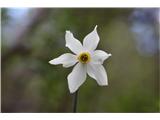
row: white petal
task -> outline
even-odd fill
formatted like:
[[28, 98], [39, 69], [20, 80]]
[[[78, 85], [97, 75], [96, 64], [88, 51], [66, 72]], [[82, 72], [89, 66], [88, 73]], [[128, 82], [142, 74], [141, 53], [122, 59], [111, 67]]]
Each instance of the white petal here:
[[74, 55], [70, 53], [66, 53], [62, 55], [57, 58], [53, 59], [54, 60], [49, 61], [49, 63], [54, 65], [63, 64], [63, 67], [69, 67], [74, 65], [78, 60], [76, 59], [76, 55]]
[[103, 64], [104, 60], [105, 60], [111, 56], [111, 54], [109, 54], [101, 50], [97, 50], [93, 52], [92, 57], [92, 61], [97, 64]]
[[71, 73], [69, 74], [67, 78], [68, 80], [68, 82], [70, 93], [73, 93], [78, 90], [79, 87], [83, 84], [86, 79], [86, 65], [82, 64], [83, 63], [78, 63], [73, 69]]
[[88, 64], [87, 67], [87, 72], [89, 76], [96, 80], [96, 78], [92, 69]]
[[88, 49], [88, 50], [92, 51], [96, 49], [99, 42], [99, 37], [97, 31], [97, 25], [96, 25], [93, 31], [90, 33], [84, 38], [83, 43], [84, 48]]
[[66, 47], [68, 47], [73, 53], [78, 54], [83, 50], [83, 47], [79, 40], [76, 39], [76, 37], [75, 39], [73, 35], [70, 31], [66, 31], [65, 37], [66, 43]]
[[95, 79], [100, 86], [104, 86], [108, 85], [108, 81], [106, 72], [103, 66], [99, 64], [93, 64], [89, 63], [91, 64], [87, 64], [87, 72], [89, 76]]

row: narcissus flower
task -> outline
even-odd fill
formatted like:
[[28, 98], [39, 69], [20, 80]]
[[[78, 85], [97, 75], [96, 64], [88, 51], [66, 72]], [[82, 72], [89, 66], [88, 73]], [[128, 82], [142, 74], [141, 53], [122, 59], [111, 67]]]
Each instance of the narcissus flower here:
[[64, 68], [65, 67], [67, 68], [72, 66], [75, 65], [75, 66], [72, 71], [68, 76], [67, 78], [68, 80], [68, 84], [70, 92], [71, 93], [73, 93], [78, 90], [79, 87], [85, 82], [87, 75], [87, 74], [91, 77], [97, 81], [98, 85], [103, 86], [104, 86], [108, 85], [108, 81], [106, 72], [103, 66], [102, 65], [104, 61], [105, 60], [112, 55], [100, 50], [94, 50], [96, 49], [100, 39], [97, 32], [97, 26], [95, 26], [94, 30], [85, 37], [83, 41], [83, 47], [79, 40], [76, 39], [70, 31], [66, 31], [65, 37], [66, 43], [66, 47], [68, 47], [73, 53], [74, 54], [68, 53], [66, 53], [48, 62], [53, 65], [62, 64]]

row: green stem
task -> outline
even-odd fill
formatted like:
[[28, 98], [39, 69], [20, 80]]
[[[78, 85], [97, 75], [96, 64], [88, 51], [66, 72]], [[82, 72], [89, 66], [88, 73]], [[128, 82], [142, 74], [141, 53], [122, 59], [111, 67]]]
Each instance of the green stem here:
[[73, 101], [73, 112], [76, 113], [77, 111], [77, 107], [78, 95], [78, 89], [75, 94], [74, 92]]

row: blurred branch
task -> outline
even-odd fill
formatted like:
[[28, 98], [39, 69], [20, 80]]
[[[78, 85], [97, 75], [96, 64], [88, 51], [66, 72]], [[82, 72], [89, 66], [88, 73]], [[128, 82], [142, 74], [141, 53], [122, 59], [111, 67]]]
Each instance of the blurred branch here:
[[30, 18], [28, 22], [25, 26], [21, 27], [23, 26], [17, 26], [21, 28], [17, 28], [20, 29], [19, 33], [17, 33], [17, 37], [16, 35], [14, 42], [15, 41], [17, 42], [12, 46], [10, 48], [9, 47], [7, 51], [3, 52], [2, 57], [2, 61], [4, 66], [4, 63], [8, 58], [9, 60], [12, 55], [13, 57], [13, 54], [26, 54], [30, 52], [30, 48], [25, 45], [24, 42], [28, 40], [27, 38], [32, 34], [33, 34], [34, 31], [39, 25], [40, 24], [45, 20], [47, 19], [45, 18], [49, 16], [49, 9], [42, 9], [38, 8], [40, 9], [34, 9], [30, 11], [31, 13], [31, 14]]

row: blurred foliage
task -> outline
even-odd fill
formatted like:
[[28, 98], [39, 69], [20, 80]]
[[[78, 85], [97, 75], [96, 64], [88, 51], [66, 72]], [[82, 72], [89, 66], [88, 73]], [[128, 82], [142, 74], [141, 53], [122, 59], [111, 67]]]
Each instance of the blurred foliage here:
[[[69, 9], [30, 9], [28, 18], [29, 22], [25, 20], [22, 23], [28, 22], [29, 25], [23, 26], [9, 27], [10, 31], [15, 31], [15, 34], [6, 33], [5, 27], [10, 23], [4, 21], [12, 21], [10, 17], [7, 17], [7, 13], [8, 9], [2, 9], [2, 23], [4, 22], [2, 29], [2, 112], [72, 112], [72, 97], [74, 96], [69, 93], [67, 81], [67, 75], [71, 72], [72, 68], [64, 69], [61, 65], [55, 66], [48, 64], [48, 61], [62, 54], [70, 51], [65, 46], [65, 31], [68, 30], [72, 31], [75, 37], [81, 41], [82, 41], [85, 35], [92, 31], [95, 25], [98, 25], [98, 31], [100, 38], [100, 42], [97, 49], [102, 49], [112, 54], [112, 57], [105, 61], [104, 64], [108, 74], [109, 85], [106, 87], [101, 87], [97, 85], [96, 81], [89, 77], [88, 76], [85, 83], [80, 87], [78, 101], [78, 112], [158, 112], [159, 97], [158, 56], [158, 52], [151, 56], [143, 56], [137, 52], [134, 34], [131, 30], [131, 22], [129, 19], [130, 15], [133, 13], [134, 9], [83, 9], [79, 8], [75, 9]], [[12, 40], [11, 45], [8, 45], [6, 35], [16, 39]], [[153, 28], [157, 27], [154, 23]], [[21, 31], [20, 35], [17, 33]], [[25, 30], [22, 29], [24, 26]]]

